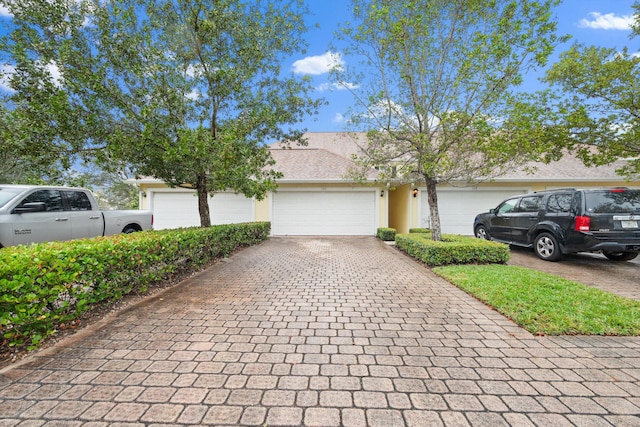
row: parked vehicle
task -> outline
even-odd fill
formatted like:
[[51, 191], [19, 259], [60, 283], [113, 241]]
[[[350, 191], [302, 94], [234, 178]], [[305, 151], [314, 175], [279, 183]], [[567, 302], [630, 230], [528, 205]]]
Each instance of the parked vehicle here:
[[63, 187], [15, 185], [0, 185], [0, 248], [10, 246], [48, 241], [62, 241], [80, 238], [102, 236], [152, 229], [152, 211], [127, 210], [100, 211], [92, 193], [88, 189]]
[[504, 201], [488, 212], [477, 215], [474, 221], [474, 233], [476, 237], [493, 240], [524, 247], [532, 247], [539, 258], [550, 261], [556, 261], [564, 254], [580, 252], [600, 252], [611, 260], [624, 261], [635, 259], [640, 251], [640, 190], [621, 188], [609, 189], [566, 189], [538, 192], [515, 196]]

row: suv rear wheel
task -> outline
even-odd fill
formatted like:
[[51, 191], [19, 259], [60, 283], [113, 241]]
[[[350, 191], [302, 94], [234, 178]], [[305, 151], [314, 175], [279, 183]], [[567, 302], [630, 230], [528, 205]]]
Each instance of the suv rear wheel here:
[[634, 259], [638, 256], [638, 252], [603, 252], [603, 255], [609, 259], [615, 261], [628, 261]]
[[537, 256], [542, 259], [548, 261], [556, 261], [561, 258], [561, 254], [559, 246], [556, 238], [552, 234], [544, 232], [538, 235], [534, 242], [534, 250]]

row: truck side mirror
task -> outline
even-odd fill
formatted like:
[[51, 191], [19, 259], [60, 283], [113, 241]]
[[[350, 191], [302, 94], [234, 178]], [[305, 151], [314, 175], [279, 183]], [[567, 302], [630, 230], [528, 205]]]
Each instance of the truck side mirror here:
[[14, 214], [28, 213], [37, 212], [46, 212], [46, 202], [29, 202], [13, 209], [11, 213]]

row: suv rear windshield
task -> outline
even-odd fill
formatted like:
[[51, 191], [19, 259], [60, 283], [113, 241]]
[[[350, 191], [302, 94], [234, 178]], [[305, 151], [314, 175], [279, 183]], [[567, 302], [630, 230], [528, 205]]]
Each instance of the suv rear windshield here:
[[586, 204], [587, 212], [592, 213], [630, 213], [640, 214], [640, 190], [605, 190], [607, 191], [589, 192], [585, 192]]

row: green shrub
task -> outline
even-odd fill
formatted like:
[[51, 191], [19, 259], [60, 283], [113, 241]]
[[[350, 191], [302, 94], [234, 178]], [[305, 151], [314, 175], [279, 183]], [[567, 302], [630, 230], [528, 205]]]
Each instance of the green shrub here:
[[377, 237], [384, 241], [394, 241], [395, 239], [396, 233], [396, 229], [392, 228], [378, 228], [377, 231]]
[[431, 233], [431, 229], [427, 228], [410, 228], [409, 231], [409, 233]]
[[131, 292], [146, 292], [149, 285], [165, 280], [176, 274], [193, 272], [214, 259], [228, 256], [238, 247], [256, 244], [268, 238], [270, 231], [270, 222], [222, 225], [205, 228], [191, 228], [175, 230], [153, 231], [63, 242], [54, 242], [0, 249], [0, 332], [3, 336], [0, 345], [28, 345], [34, 348], [47, 336], [55, 332], [57, 326], [77, 318], [93, 304], [105, 301], [114, 301]]
[[443, 241], [434, 241], [426, 234], [412, 233], [414, 234], [397, 234], [396, 239], [396, 246], [411, 256], [431, 266], [436, 266], [452, 264], [465, 264], [506, 263], [510, 255], [508, 245], [467, 236], [453, 235], [443, 235]]

